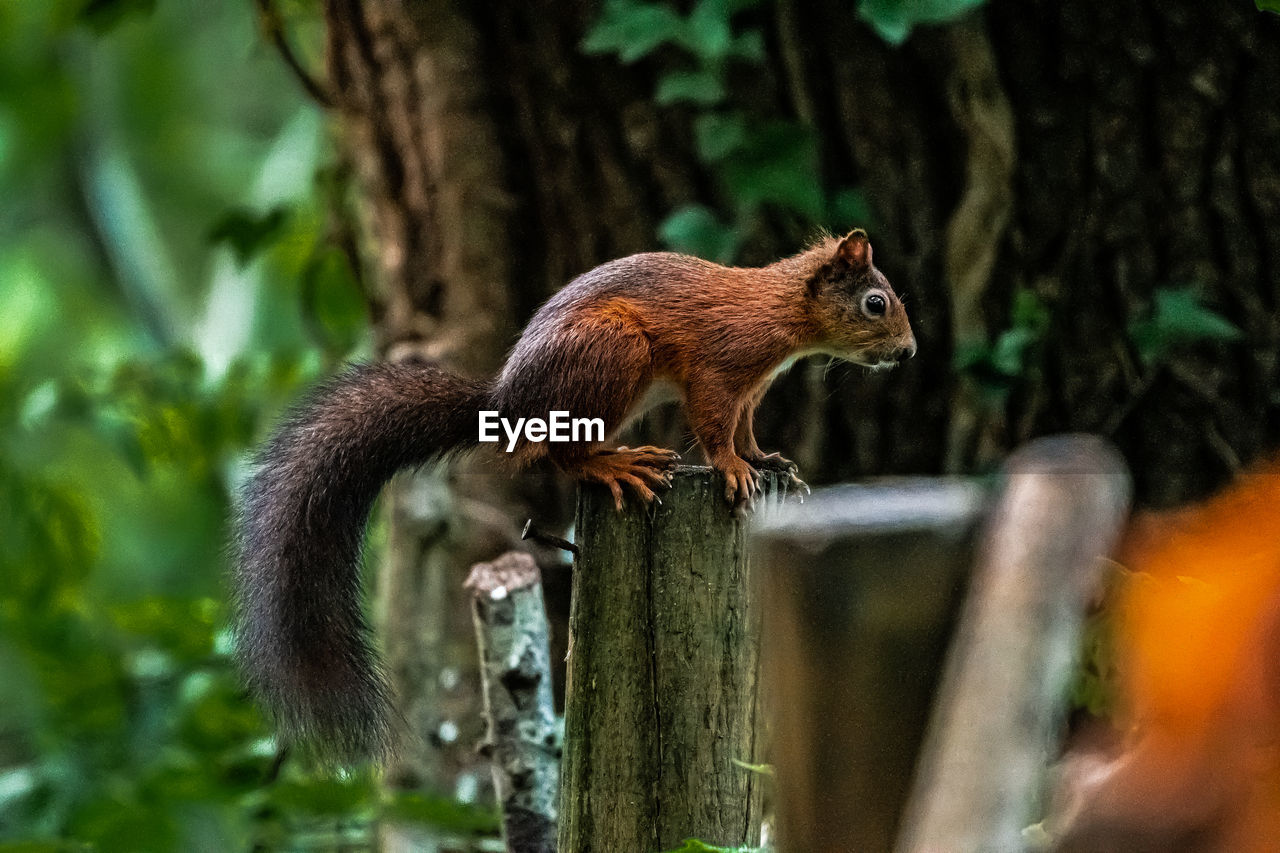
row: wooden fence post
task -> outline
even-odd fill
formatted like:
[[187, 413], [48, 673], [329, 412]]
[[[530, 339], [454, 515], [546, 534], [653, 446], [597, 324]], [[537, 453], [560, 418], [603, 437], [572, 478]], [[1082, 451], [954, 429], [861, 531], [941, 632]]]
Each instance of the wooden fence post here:
[[555, 846], [560, 748], [552, 690], [549, 645], [550, 630], [544, 607], [540, 571], [530, 554], [509, 551], [491, 562], [475, 564], [465, 585], [472, 595], [472, 613], [480, 656], [487, 735], [482, 750], [492, 759], [495, 788], [503, 815], [503, 833], [509, 853], [553, 853]]
[[764, 692], [772, 726], [771, 759], [776, 767], [777, 849], [786, 853], [837, 853], [887, 851], [892, 847], [972, 553], [972, 544], [985, 503], [984, 491], [969, 482], [921, 479], [821, 489], [802, 507], [787, 506], [759, 529], [754, 544], [764, 603]]
[[1101, 439], [1089, 436], [1061, 436], [1034, 441], [1013, 455], [1006, 465], [1004, 488], [986, 532], [934, 714], [898, 850], [904, 853], [1000, 853], [1025, 849], [1020, 831], [1035, 819], [1037, 800], [1065, 711], [1065, 696], [1080, 641], [1080, 630], [1088, 597], [1095, 592], [1103, 561], [1115, 542], [1128, 509], [1129, 478], [1119, 454]]
[[571, 614], [558, 849], [567, 853], [652, 853], [678, 847], [688, 836], [727, 846], [758, 844], [762, 786], [757, 774], [736, 763], [757, 761], [756, 697], [759, 631], [746, 547], [747, 520], [734, 518], [723, 497], [723, 480], [707, 468], [679, 468], [662, 504], [644, 507], [633, 501], [619, 514], [606, 490], [584, 486], [579, 495], [575, 568]]

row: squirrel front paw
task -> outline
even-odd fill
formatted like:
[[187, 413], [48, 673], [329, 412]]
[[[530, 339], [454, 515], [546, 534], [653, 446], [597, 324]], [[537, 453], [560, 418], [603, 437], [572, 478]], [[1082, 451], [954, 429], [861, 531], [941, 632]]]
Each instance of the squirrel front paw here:
[[744, 455], [745, 460], [756, 469], [762, 469], [777, 473], [798, 472], [798, 467], [795, 463], [776, 452], [766, 453], [761, 452], [754, 455]]
[[798, 476], [798, 465], [775, 451], [767, 454], [763, 453], [747, 457], [747, 461], [756, 469], [769, 471], [778, 475], [781, 486], [785, 489], [798, 491], [802, 489], [807, 494], [811, 493], [810, 486]]
[[746, 461], [738, 456], [730, 459], [715, 463], [714, 467], [725, 477], [725, 497], [735, 511], [739, 512], [750, 506], [760, 489], [759, 480], [761, 474]]

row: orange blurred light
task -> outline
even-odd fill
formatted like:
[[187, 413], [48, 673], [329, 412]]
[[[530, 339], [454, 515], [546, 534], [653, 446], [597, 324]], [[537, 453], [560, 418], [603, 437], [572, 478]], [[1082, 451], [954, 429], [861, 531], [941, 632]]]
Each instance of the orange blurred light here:
[[1116, 601], [1116, 662], [1119, 692], [1116, 723], [1125, 734], [1121, 752], [1102, 761], [1093, 756], [1068, 773], [1069, 827], [1070, 850], [1177, 849], [1242, 853], [1280, 848], [1280, 611], [1280, 461], [1243, 477], [1216, 498], [1186, 510], [1141, 516], [1130, 526], [1119, 559], [1132, 572]]

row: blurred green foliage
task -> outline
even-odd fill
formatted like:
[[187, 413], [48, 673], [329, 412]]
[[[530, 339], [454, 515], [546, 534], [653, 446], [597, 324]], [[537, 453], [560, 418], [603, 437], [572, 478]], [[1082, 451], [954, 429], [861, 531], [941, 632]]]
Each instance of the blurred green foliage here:
[[972, 378], [992, 404], [1002, 403], [1018, 384], [1032, 377], [1039, 365], [1038, 351], [1049, 330], [1052, 314], [1035, 293], [1029, 290], [1019, 290], [1014, 295], [1010, 316], [1010, 326], [989, 342], [981, 341], [958, 345], [953, 360], [954, 369]]
[[[0, 409], [0, 849], [127, 851], [313, 849], [368, 842], [370, 822], [380, 817], [438, 823], [466, 837], [496, 831], [492, 811], [419, 796], [385, 802], [370, 776], [318, 777], [292, 759], [279, 768], [270, 729], [246, 700], [229, 662], [226, 518], [248, 449], [299, 387], [367, 347], [367, 324], [356, 275], [332, 233], [343, 182], [318, 114], [258, 35], [250, 3], [196, 5], [148, 0], [55, 0], [0, 5]], [[313, 46], [319, 33], [314, 4], [294, 4], [299, 39]]]
[[1205, 305], [1195, 287], [1157, 288], [1149, 311], [1130, 325], [1129, 332], [1130, 339], [1141, 360], [1148, 365], [1156, 363], [1178, 346], [1199, 341], [1234, 341], [1244, 337], [1241, 330]]
[[[734, 97], [729, 77], [735, 67], [762, 66], [766, 57], [763, 35], [759, 28], [737, 26], [738, 14], [764, 4], [759, 0], [696, 0], [685, 14], [673, 3], [648, 0], [605, 0], [599, 18], [581, 45], [587, 53], [615, 54], [622, 63], [632, 63], [668, 48], [653, 99], [660, 105], [694, 109], [693, 128], [699, 158], [719, 180], [727, 209], [721, 214], [698, 202], [679, 207], [660, 225], [658, 237], [670, 248], [725, 263], [732, 262], [766, 209], [789, 220], [807, 232], [816, 226], [841, 233], [855, 226], [872, 226], [873, 214], [863, 193], [856, 187], [827, 188], [820, 173], [817, 138], [807, 123], [766, 114]], [[953, 21], [984, 0], [860, 0], [857, 13], [891, 44], [901, 44], [917, 24]]]
[[956, 20], [972, 9], [982, 4], [986, 0], [860, 0], [858, 7], [859, 16], [871, 26], [888, 44], [897, 45], [904, 43], [914, 28], [923, 24], [939, 24]]
[[739, 13], [761, 4], [759, 0], [698, 0], [684, 14], [673, 4], [644, 0], [606, 0], [598, 20], [581, 45], [587, 53], [613, 54], [626, 64], [660, 52], [662, 70], [653, 99], [660, 105], [692, 110], [692, 128], [699, 158], [718, 179], [726, 209], [722, 214], [696, 202], [679, 207], [660, 225], [658, 237], [670, 248], [726, 263], [732, 261], [766, 209], [791, 221], [804, 231], [819, 226], [837, 231], [868, 224], [872, 215], [861, 192], [854, 188], [827, 189], [822, 182], [815, 131], [799, 120], [778, 118], [736, 97], [730, 84], [730, 72], [762, 65], [765, 59], [763, 35], [759, 28], [738, 25]]
[[[1015, 292], [1009, 318], [1009, 326], [992, 340], [958, 345], [953, 360], [954, 368], [974, 382], [991, 405], [1001, 405], [1018, 386], [1038, 381], [1044, 341], [1050, 333], [1052, 312], [1031, 290]], [[1155, 367], [1181, 346], [1202, 342], [1233, 342], [1244, 338], [1241, 330], [1205, 304], [1197, 286], [1156, 288], [1150, 308], [1127, 327], [1129, 342], [1142, 364], [1149, 368]]]

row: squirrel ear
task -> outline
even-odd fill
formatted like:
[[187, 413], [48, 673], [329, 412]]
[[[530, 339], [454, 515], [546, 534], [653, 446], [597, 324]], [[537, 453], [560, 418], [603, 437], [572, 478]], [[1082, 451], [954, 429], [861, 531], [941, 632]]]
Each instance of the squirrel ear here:
[[872, 262], [872, 249], [866, 232], [861, 228], [852, 230], [840, 243], [835, 254], [835, 259], [843, 262], [849, 266], [856, 269], [870, 266]]

